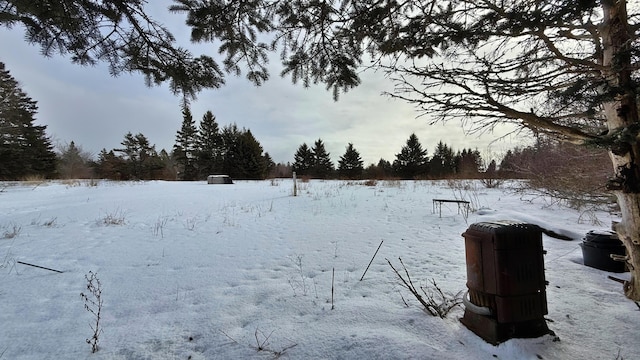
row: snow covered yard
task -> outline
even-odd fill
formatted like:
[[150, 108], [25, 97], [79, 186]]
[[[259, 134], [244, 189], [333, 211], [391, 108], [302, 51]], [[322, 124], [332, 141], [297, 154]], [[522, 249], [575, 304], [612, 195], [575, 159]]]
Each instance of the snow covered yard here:
[[[456, 308], [445, 320], [427, 315], [407, 290], [401, 287], [385, 258], [398, 265], [400, 256], [414, 279], [424, 285], [433, 278], [445, 292], [456, 293], [465, 289], [466, 273], [463, 233], [472, 222], [507, 219], [532, 222], [581, 239], [588, 230], [608, 228], [612, 219], [606, 212], [594, 214], [601, 224], [589, 223], [579, 212], [550, 205], [539, 197], [526, 201], [504, 189], [486, 189], [475, 183], [452, 189], [446, 182], [410, 181], [380, 181], [373, 187], [360, 182], [322, 181], [299, 183], [299, 196], [293, 197], [290, 179], [208, 186], [205, 182], [101, 182], [96, 186], [51, 182], [37, 186], [21, 183], [0, 185], [0, 359], [269, 359], [273, 358], [308, 359], [640, 359], [640, 310], [622, 295], [621, 285], [606, 278], [612, 274], [584, 266], [578, 240], [564, 241], [544, 236], [549, 328], [557, 334], [533, 339], [513, 339], [493, 347], [460, 324], [463, 308]], [[94, 271], [102, 285], [103, 305], [99, 351], [93, 354], [85, 339], [91, 338], [93, 318], [79, 294], [87, 292], [85, 275]], [[443, 205], [441, 218], [432, 212], [432, 198], [466, 197], [475, 209], [466, 220], [453, 205]], [[384, 242], [362, 282], [361, 277], [380, 242]], [[63, 273], [27, 266], [18, 261], [63, 271]], [[331, 304], [331, 288], [334, 275], [334, 310]]]

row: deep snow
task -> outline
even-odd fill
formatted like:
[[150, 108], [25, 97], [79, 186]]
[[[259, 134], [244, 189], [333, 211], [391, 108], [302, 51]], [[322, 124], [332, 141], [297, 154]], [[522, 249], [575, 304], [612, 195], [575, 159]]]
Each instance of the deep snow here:
[[[418, 181], [381, 181], [370, 187], [359, 182], [325, 181], [299, 182], [299, 196], [292, 197], [292, 180], [278, 180], [207, 186], [206, 182], [103, 182], [91, 187], [86, 182], [0, 183], [0, 359], [267, 359], [275, 357], [301, 359], [640, 359], [640, 310], [623, 296], [621, 285], [606, 278], [610, 275], [625, 279], [629, 274], [612, 274], [582, 265], [580, 239], [587, 231], [609, 228], [612, 217], [607, 212], [581, 213], [555, 205], [547, 198], [518, 196], [507, 189], [486, 189], [474, 182], [457, 183]], [[533, 339], [513, 339], [493, 347], [460, 324], [463, 308], [456, 308], [445, 320], [427, 315], [407, 290], [401, 287], [385, 258], [398, 265], [401, 257], [415, 281], [424, 286], [432, 279], [446, 292], [456, 293], [467, 288], [463, 231], [474, 222], [505, 219], [531, 222], [577, 238], [568, 242], [544, 236], [549, 328], [557, 334]], [[80, 293], [86, 293], [86, 275], [92, 270], [101, 282], [103, 302], [99, 351], [93, 355], [85, 339], [91, 337], [92, 315], [85, 308]], [[432, 198], [464, 198], [472, 202], [474, 210], [466, 220], [453, 205], [443, 205], [442, 218], [432, 211]], [[362, 282], [360, 278], [381, 240], [383, 244]], [[331, 283], [335, 270], [335, 309], [331, 310]], [[28, 263], [62, 271], [58, 273], [17, 263]]]

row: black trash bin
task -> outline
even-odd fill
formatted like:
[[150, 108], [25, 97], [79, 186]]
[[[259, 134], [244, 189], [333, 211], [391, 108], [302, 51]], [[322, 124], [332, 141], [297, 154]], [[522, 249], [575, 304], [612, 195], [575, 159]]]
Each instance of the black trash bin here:
[[584, 265], [606, 271], [619, 273], [627, 271], [625, 263], [620, 261], [616, 261], [611, 258], [611, 254], [626, 256], [626, 249], [614, 231], [598, 231], [592, 230], [587, 233], [581, 244], [583, 255], [583, 259]]

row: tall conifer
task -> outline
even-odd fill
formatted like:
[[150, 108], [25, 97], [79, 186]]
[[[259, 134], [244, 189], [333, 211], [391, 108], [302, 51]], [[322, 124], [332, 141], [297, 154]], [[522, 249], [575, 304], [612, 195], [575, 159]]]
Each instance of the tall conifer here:
[[18, 179], [30, 176], [52, 177], [55, 173], [56, 165], [56, 157], [50, 140], [45, 134], [46, 126], [34, 124], [37, 111], [37, 103], [24, 93], [18, 83], [5, 68], [5, 64], [0, 62], [0, 179]]
[[363, 162], [359, 153], [354, 147], [352, 143], [349, 143], [344, 154], [340, 158], [338, 162], [338, 173], [341, 177], [351, 179], [357, 179], [362, 176], [363, 168]]
[[183, 119], [181, 129], [177, 131], [176, 137], [176, 141], [173, 148], [173, 153], [175, 161], [179, 168], [179, 178], [183, 180], [194, 180], [198, 177], [196, 163], [197, 137], [197, 129], [188, 105], [184, 104], [182, 109]]

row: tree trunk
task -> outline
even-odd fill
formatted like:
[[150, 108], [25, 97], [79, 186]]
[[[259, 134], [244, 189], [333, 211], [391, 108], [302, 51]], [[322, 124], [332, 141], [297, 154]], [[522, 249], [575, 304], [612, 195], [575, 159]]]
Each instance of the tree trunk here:
[[613, 165], [614, 177], [607, 185], [615, 194], [622, 213], [622, 221], [614, 228], [627, 250], [627, 264], [631, 273], [631, 279], [624, 284], [625, 295], [632, 300], [640, 301], [640, 135], [640, 122], [638, 116], [638, 99], [631, 76], [633, 71], [629, 52], [634, 35], [628, 24], [625, 0], [612, 1], [603, 0], [604, 22], [601, 28], [603, 44], [603, 74], [610, 88], [615, 90], [615, 95], [611, 102], [604, 103], [604, 110], [607, 121], [611, 160]]

